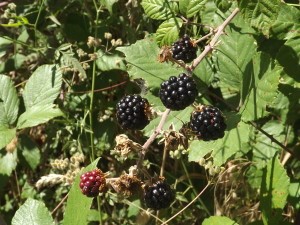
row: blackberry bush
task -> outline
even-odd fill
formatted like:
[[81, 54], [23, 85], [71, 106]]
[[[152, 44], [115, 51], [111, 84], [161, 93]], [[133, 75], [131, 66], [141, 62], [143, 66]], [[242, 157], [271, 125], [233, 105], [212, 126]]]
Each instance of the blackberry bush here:
[[193, 112], [191, 116], [189, 125], [190, 129], [194, 132], [198, 139], [201, 140], [207, 141], [214, 140], [224, 137], [224, 132], [227, 126], [226, 125], [224, 119], [224, 117], [221, 112], [217, 107], [209, 106], [204, 105], [200, 107], [200, 110], [197, 110]]
[[144, 128], [149, 122], [149, 121], [147, 113], [149, 110], [149, 104], [147, 99], [143, 98], [139, 95], [128, 95], [124, 97], [117, 103], [116, 109], [117, 111], [117, 119], [122, 128], [127, 129], [135, 129], [140, 130]]
[[97, 169], [90, 171], [85, 173], [81, 175], [80, 180], [80, 186], [82, 193], [88, 197], [96, 197], [99, 193], [104, 191], [106, 183], [106, 180], [104, 175], [101, 170]]
[[170, 185], [165, 182], [160, 180], [155, 183], [151, 186], [145, 187], [144, 200], [147, 207], [156, 210], [158, 210], [169, 207], [172, 202], [174, 201], [175, 197], [174, 191], [171, 189]]
[[192, 42], [189, 36], [185, 34], [184, 36], [177, 41], [173, 43], [171, 49], [172, 53], [172, 57], [177, 60], [181, 60], [185, 62], [185, 63], [189, 63], [190, 62], [197, 57], [196, 51], [197, 53], [197, 48]]
[[185, 108], [194, 102], [197, 95], [198, 95], [198, 91], [196, 87], [196, 84], [193, 78], [189, 76], [184, 73], [181, 73], [178, 77], [172, 76], [168, 80], [163, 82], [160, 89], [159, 94], [161, 100], [165, 107], [170, 109], [173, 110], [181, 110]]

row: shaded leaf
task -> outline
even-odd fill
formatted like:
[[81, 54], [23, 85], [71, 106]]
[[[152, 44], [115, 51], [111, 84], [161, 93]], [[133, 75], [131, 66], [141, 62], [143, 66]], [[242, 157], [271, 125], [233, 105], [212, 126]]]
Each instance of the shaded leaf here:
[[286, 171], [280, 163], [277, 157], [275, 155], [271, 161], [270, 159], [264, 171], [261, 187], [261, 193], [260, 208], [262, 212], [262, 217], [265, 224], [282, 224], [279, 222], [283, 220], [282, 214], [283, 210], [282, 210], [286, 203], [286, 199], [288, 195], [289, 183], [290, 183], [289, 178], [286, 173]]
[[13, 170], [15, 170], [17, 165], [17, 151], [13, 151], [12, 153], [8, 152], [2, 157], [1, 154], [0, 155], [1, 156], [0, 161], [0, 174], [6, 175], [10, 176]]
[[115, 51], [107, 52], [102, 51], [104, 50], [99, 49], [97, 52], [98, 57], [96, 61], [96, 64], [99, 70], [103, 71], [107, 71], [116, 69], [117, 70], [121, 70], [126, 71], [126, 66], [124, 62], [124, 57], [120, 56], [119, 52]]
[[272, 59], [267, 54], [261, 53], [257, 53], [253, 58], [249, 64], [247, 70], [248, 80], [246, 78], [244, 81], [245, 83], [243, 85], [244, 91], [241, 101], [242, 104], [244, 104], [241, 109], [242, 115], [242, 119], [246, 121], [255, 120], [267, 115], [268, 115], [267, 108], [272, 106], [277, 95], [277, 91], [278, 87], [281, 68], [275, 65]]
[[28, 198], [25, 202], [17, 211], [14, 216], [12, 220], [12, 225], [21, 225], [19, 224], [26, 225], [41, 225], [39, 224], [48, 225], [54, 225], [54, 222], [49, 211], [46, 207], [44, 203], [30, 198]]
[[38, 165], [39, 165], [41, 157], [40, 151], [38, 147], [36, 145], [28, 136], [22, 135], [19, 138], [19, 143], [20, 141], [19, 148], [26, 161], [33, 171], [34, 170], [35, 170]]
[[284, 68], [284, 72], [295, 80], [295, 81], [300, 82], [300, 78], [299, 74], [300, 68], [300, 60], [299, 62], [300, 56], [300, 35], [298, 36], [290, 39], [286, 41], [284, 45], [280, 48], [276, 58], [281, 66]]
[[82, 65], [79, 61], [79, 60], [75, 58], [72, 54], [68, 54], [68, 53], [61, 52], [62, 56], [61, 59], [61, 63], [62, 67], [67, 67], [74, 68], [74, 70], [79, 72], [79, 76], [81, 79], [85, 79], [87, 75], [86, 76], [86, 72], [83, 68]]

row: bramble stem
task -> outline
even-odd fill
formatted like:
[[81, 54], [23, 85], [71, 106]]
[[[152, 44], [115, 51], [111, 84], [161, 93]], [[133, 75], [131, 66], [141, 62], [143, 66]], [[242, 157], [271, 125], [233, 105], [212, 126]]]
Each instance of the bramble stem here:
[[164, 124], [165, 124], [167, 117], [171, 110], [170, 109], [166, 109], [162, 116], [161, 120], [160, 120], [159, 124], [155, 130], [149, 138], [142, 147], [143, 147], [143, 151], [140, 152], [139, 158], [137, 164], [137, 169], [139, 170], [141, 168], [145, 155], [146, 154], [148, 149], [151, 144], [161, 132]]
[[205, 56], [213, 50], [216, 45], [219, 38], [224, 32], [225, 27], [228, 25], [237, 14], [239, 11], [239, 9], [237, 7], [231, 14], [217, 29], [216, 33], [213, 38], [207, 46], [206, 44], [204, 51], [195, 59], [190, 67], [190, 70], [193, 71], [205, 57]]

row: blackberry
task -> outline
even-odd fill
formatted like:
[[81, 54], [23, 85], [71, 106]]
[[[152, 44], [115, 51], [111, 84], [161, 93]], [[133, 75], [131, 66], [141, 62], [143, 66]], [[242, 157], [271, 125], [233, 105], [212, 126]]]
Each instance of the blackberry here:
[[174, 201], [175, 197], [174, 191], [171, 189], [170, 185], [163, 181], [158, 181], [152, 185], [145, 188], [144, 199], [146, 206], [149, 208], [156, 210], [169, 207], [172, 202]]
[[225, 120], [220, 110], [216, 107], [203, 105], [204, 106], [201, 106], [200, 110], [194, 111], [191, 116], [189, 126], [191, 130], [192, 130], [199, 140], [207, 141], [219, 139], [224, 137], [224, 132], [227, 126], [226, 125], [224, 120]]
[[135, 129], [140, 130], [144, 128], [149, 122], [148, 115], [147, 117], [147, 112], [149, 109], [149, 104], [147, 100], [148, 99], [143, 98], [139, 95], [128, 95], [124, 97], [117, 103], [116, 109], [117, 111], [117, 119], [122, 128], [127, 129]]
[[173, 43], [171, 49], [172, 53], [172, 57], [177, 60], [181, 60], [185, 62], [185, 63], [189, 63], [190, 62], [197, 57], [197, 48], [192, 42], [189, 36], [185, 34], [184, 36], [177, 41]]
[[194, 79], [184, 73], [180, 73], [178, 77], [172, 76], [168, 80], [163, 82], [160, 89], [159, 94], [161, 100], [165, 107], [170, 109], [173, 110], [181, 110], [185, 108], [194, 102], [196, 97], [198, 93]]
[[100, 193], [98, 192], [103, 192], [105, 189], [106, 182], [105, 177], [101, 170], [97, 169], [90, 171], [85, 173], [80, 176], [80, 184], [81, 192], [88, 197], [95, 197]]

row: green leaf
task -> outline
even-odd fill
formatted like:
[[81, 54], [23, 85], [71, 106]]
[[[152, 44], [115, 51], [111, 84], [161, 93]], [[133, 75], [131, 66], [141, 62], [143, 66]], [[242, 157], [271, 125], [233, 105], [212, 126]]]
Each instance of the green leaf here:
[[[183, 125], [183, 123], [189, 121], [190, 116], [193, 110], [193, 107], [188, 107], [183, 110], [179, 111], [171, 111], [165, 124], [164, 125], [164, 129], [168, 129], [172, 124], [174, 126], [175, 130], [179, 130]], [[146, 136], [150, 136], [153, 132], [153, 131], [158, 125], [161, 118], [161, 116], [158, 116], [158, 117], [152, 120], [149, 125], [147, 125], [145, 129], [142, 131], [144, 131]]]
[[44, 106], [40, 105], [36, 105], [36, 106], [30, 108], [20, 115], [19, 120], [18, 118], [17, 128], [20, 129], [28, 127], [31, 127], [47, 122], [52, 119], [59, 116], [63, 116], [63, 114], [61, 110], [57, 108], [54, 108], [54, 105], [48, 105]]
[[19, 148], [21, 151], [26, 161], [32, 170], [35, 170], [39, 164], [40, 163], [41, 155], [39, 150], [35, 143], [28, 137], [28, 136], [23, 135], [19, 136]]
[[218, 8], [223, 12], [226, 12], [231, 6], [232, 4], [233, 3], [227, 0], [214, 0], [215, 3]]
[[17, 165], [17, 151], [15, 151], [11, 153], [10, 152], [6, 152], [6, 154], [2, 157], [0, 152], [0, 174], [5, 175], [6, 175], [10, 176], [13, 170], [15, 170]]
[[0, 125], [0, 149], [1, 149], [11, 142], [11, 141], [16, 135], [16, 129], [14, 128], [11, 129], [6, 127], [1, 127]]
[[187, 18], [191, 18], [192, 17], [196, 14], [200, 12], [199, 11], [203, 8], [204, 8], [205, 4], [206, 4], [207, 0], [190, 0], [189, 3], [189, 4], [187, 8]]
[[159, 46], [168, 45], [170, 45], [177, 40], [179, 35], [180, 29], [182, 25], [182, 20], [180, 19], [174, 18], [170, 18], [170, 19], [163, 22], [158, 28], [156, 32], [156, 40]]
[[[252, 137], [253, 145], [252, 143], [253, 151], [253, 156], [252, 161], [255, 162], [256, 167], [260, 169], [264, 167], [269, 160], [273, 158], [276, 153], [281, 149], [278, 145], [273, 142], [265, 135], [260, 132], [259, 131], [254, 138]], [[285, 129], [283, 124], [277, 121], [270, 121], [263, 125], [262, 129], [279, 141], [283, 142], [285, 137], [284, 133], [284, 129]]]
[[143, 79], [146, 81], [146, 85], [151, 89], [158, 89], [160, 85], [163, 81], [168, 79], [169, 77], [173, 75], [177, 76], [180, 72], [184, 72], [182, 68], [177, 68], [177, 67], [167, 63], [161, 63], [158, 61], [159, 49], [154, 39], [147, 38], [147, 39], [137, 41], [136, 43], [130, 46], [126, 47], [120, 47], [116, 49], [125, 54], [126, 58], [125, 58], [129, 66], [128, 72], [130, 76], [134, 79]]
[[[91, 203], [92, 205], [93, 198], [86, 197], [86, 196], [82, 194], [79, 186], [80, 180], [80, 175], [77, 175], [77, 176], [73, 184], [68, 196], [67, 205], [65, 210], [64, 219], [62, 224], [65, 225], [78, 225], [87, 224], [87, 222], [89, 214]], [[82, 171], [82, 173], [95, 169], [100, 158], [99, 158], [94, 161]]]
[[96, 61], [96, 64], [99, 70], [104, 71], [115, 70], [119, 70], [126, 71], [126, 66], [124, 62], [124, 57], [120, 56], [120, 53], [116, 51], [105, 52], [101, 49], [100, 48], [97, 52], [98, 57]]
[[12, 225], [21, 225], [19, 224], [26, 225], [42, 225], [40, 224], [47, 225], [54, 225], [54, 222], [49, 211], [46, 207], [44, 203], [30, 198], [26, 200], [26, 201], [17, 211], [14, 216], [12, 220]]
[[[279, 78], [281, 69], [279, 66], [275, 66], [272, 59], [267, 54], [263, 53], [257, 53], [248, 65], [248, 69], [246, 75], [252, 77], [245, 77], [244, 84], [243, 83], [244, 92], [240, 102], [244, 104], [241, 109], [242, 115], [242, 119], [245, 121], [255, 120], [267, 115], [269, 114], [266, 110], [267, 106], [272, 106], [277, 95], [277, 91], [279, 82]], [[252, 80], [248, 83], [246, 78]], [[242, 98], [245, 97], [245, 99]]]
[[113, 8], [114, 4], [118, 2], [118, 0], [101, 0], [101, 4], [103, 4], [107, 9], [110, 13], [111, 15], [113, 12]]
[[204, 58], [200, 64], [196, 67], [193, 73], [204, 83], [208, 86], [211, 85], [212, 82], [214, 78], [213, 65], [213, 64], [209, 58]]
[[42, 107], [53, 103], [53, 102], [57, 97], [59, 93], [62, 83], [62, 74], [59, 68], [55, 65], [45, 65], [38, 67], [29, 79], [24, 89], [23, 96], [26, 110], [27, 110], [34, 106], [40, 106]]
[[16, 120], [18, 115], [19, 105], [19, 98], [18, 98], [16, 90], [13, 84], [13, 83], [9, 77], [4, 75], [0, 75], [0, 123], [0, 127], [4, 127], [2, 126], [8, 127], [14, 124]]
[[299, 61], [300, 55], [300, 36], [298, 36], [291, 39], [287, 40], [283, 46], [280, 49], [278, 53], [276, 58], [281, 66], [284, 68], [284, 72], [295, 80], [295, 81], [300, 82], [300, 75], [299, 77], [300, 65]]
[[286, 199], [288, 195], [289, 186], [290, 182], [285, 169], [283, 167], [275, 155], [272, 160], [269, 161], [265, 170], [264, 171], [261, 187], [260, 208], [262, 212], [262, 216], [264, 224], [273, 224], [271, 225], [281, 224], [282, 218], [283, 220], [282, 214], [283, 210], [282, 210], [286, 203]]
[[[217, 47], [217, 51], [214, 55], [214, 61], [216, 61], [217, 70], [221, 81], [220, 86], [221, 86], [233, 92], [237, 93], [241, 91], [242, 85], [244, 79], [246, 68], [248, 64], [251, 60], [256, 51], [255, 39], [248, 34], [244, 34], [241, 30], [228, 27], [225, 31], [227, 35], [222, 35], [220, 39], [220, 43]], [[240, 27], [245, 27], [241, 29], [247, 29], [247, 25], [246, 25], [241, 17], [237, 15], [234, 25]]]
[[184, 15], [186, 15], [188, 5], [189, 5], [190, 0], [179, 0], [179, 12]]
[[200, 162], [198, 161], [209, 153], [213, 158], [214, 165], [220, 166], [226, 162], [230, 157], [239, 152], [245, 153], [244, 150], [247, 146], [249, 141], [250, 127], [247, 123], [239, 122], [240, 117], [237, 115], [231, 114], [227, 116], [227, 123], [226, 121], [228, 127], [224, 137], [215, 141], [211, 141], [207, 142], [199, 140], [195, 140], [190, 143], [189, 148], [190, 149], [189, 154], [189, 161]]
[[237, 225], [239, 224], [229, 218], [224, 216], [210, 216], [210, 217], [205, 219], [202, 224], [203, 225], [213, 225], [211, 224], [216, 225]]
[[284, 3], [280, 3], [280, 10], [278, 16], [276, 20], [272, 25], [270, 32], [271, 36], [276, 38], [279, 39], [287, 39], [287, 40], [297, 35], [299, 35], [300, 25], [300, 13], [299, 9]]
[[141, 4], [145, 11], [145, 12], [150, 18], [158, 20], [165, 20], [175, 16], [175, 14], [178, 10], [178, 6], [176, 2], [164, 0], [142, 0]]
[[267, 36], [269, 35], [269, 30], [273, 23], [276, 19], [279, 11], [280, 9], [279, 4], [280, 6], [280, 1], [278, 0], [255, 0], [251, 1], [245, 0], [239, 0], [238, 3], [240, 10], [244, 17], [251, 26], [257, 29]]

